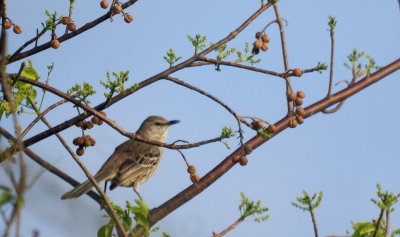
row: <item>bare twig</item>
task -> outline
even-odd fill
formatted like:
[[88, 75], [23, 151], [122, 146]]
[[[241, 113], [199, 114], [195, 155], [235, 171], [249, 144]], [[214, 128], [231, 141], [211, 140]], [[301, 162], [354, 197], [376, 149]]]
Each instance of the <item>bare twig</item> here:
[[382, 208], [380, 212], [378, 220], [376, 221], [375, 230], [372, 237], [377, 237], [377, 235], [379, 231], [380, 227], [383, 217], [384, 213], [384, 209]]
[[230, 231], [232, 230], [241, 223], [244, 219], [245, 218], [241, 217], [239, 218], [232, 224], [231, 225], [221, 232], [217, 234], [215, 233], [214, 232], [212, 237], [221, 237], [225, 235]]

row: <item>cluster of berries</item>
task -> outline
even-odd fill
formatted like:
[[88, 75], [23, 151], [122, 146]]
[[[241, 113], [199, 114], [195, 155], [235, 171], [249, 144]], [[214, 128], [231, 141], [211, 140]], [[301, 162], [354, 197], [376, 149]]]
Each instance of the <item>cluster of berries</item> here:
[[253, 46], [252, 53], [256, 55], [257, 54], [260, 52], [260, 48], [263, 51], [267, 51], [269, 47], [268, 44], [270, 40], [270, 36], [267, 34], [259, 32], [258, 31], [255, 35], [256, 40], [254, 41]]
[[4, 22], [3, 24], [3, 28], [6, 29], [10, 29], [12, 25], [13, 27], [13, 31], [15, 34], [19, 34], [22, 33], [22, 27], [18, 25], [15, 24], [7, 18]]
[[[112, 8], [112, 10], [114, 14], [118, 14], [122, 13], [123, 14], [124, 20], [126, 23], [131, 23], [133, 20], [133, 16], [127, 13], [124, 13], [123, 12], [123, 9], [119, 1], [116, 1], [115, 5]], [[102, 0], [100, 3], [101, 8], [106, 9], [107, 9], [109, 5], [108, 0]]]
[[289, 100], [294, 102], [296, 106], [295, 115], [296, 116], [292, 116], [289, 120], [288, 125], [290, 128], [294, 128], [299, 124], [305, 123], [304, 122], [305, 110], [302, 108], [298, 106], [301, 106], [303, 104], [303, 100], [305, 97], [306, 96], [304, 92], [300, 91], [296, 92], [298, 93], [293, 93], [288, 95], [288, 98]]
[[200, 176], [197, 174], [196, 173], [196, 167], [192, 165], [189, 165], [187, 169], [187, 171], [190, 175], [190, 178], [193, 183], [195, 183], [199, 181], [200, 180]]

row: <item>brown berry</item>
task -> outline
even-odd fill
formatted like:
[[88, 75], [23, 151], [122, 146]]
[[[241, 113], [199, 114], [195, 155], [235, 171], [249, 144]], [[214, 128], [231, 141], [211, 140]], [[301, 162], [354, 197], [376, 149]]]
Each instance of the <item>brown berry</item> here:
[[4, 28], [6, 29], [10, 29], [12, 25], [13, 24], [9, 21], [5, 21], [3, 25]]
[[297, 93], [297, 97], [304, 98], [305, 98], [306, 95], [305, 94], [303, 91], [298, 91]]
[[97, 116], [93, 116], [91, 119], [91, 121], [93, 124], [97, 124], [101, 121], [100, 120]]
[[297, 125], [297, 121], [295, 117], [291, 117], [289, 120], [288, 125], [290, 128], [295, 128]]
[[118, 14], [122, 12], [122, 7], [119, 5], [114, 5], [113, 8], [113, 12], [116, 14]]
[[56, 39], [55, 39], [51, 41], [51, 47], [55, 49], [59, 48], [60, 44], [60, 42]]
[[269, 43], [270, 40], [270, 36], [268, 34], [264, 34], [261, 36], [261, 40], [266, 43]]
[[102, 0], [100, 3], [101, 8], [105, 9], [108, 8], [109, 3], [108, 2], [107, 0]]
[[252, 54], [257, 55], [259, 53], [260, 49], [253, 47], [252, 52]]
[[298, 107], [295, 112], [298, 116], [303, 117], [305, 114], [305, 110], [302, 108]]
[[269, 50], [267, 49], [269, 48], [267, 43], [263, 42], [261, 46], [261, 50], [265, 51]]
[[86, 136], [83, 140], [84, 140], [83, 145], [83, 146], [88, 147], [91, 145], [90, 138], [89, 140]]
[[73, 140], [73, 144], [78, 146], [82, 145], [84, 140], [83, 139], [82, 137], [77, 137]]
[[240, 160], [240, 156], [239, 155], [235, 155], [232, 157], [232, 161], [235, 163], [236, 163]]
[[298, 123], [299, 124], [303, 124], [304, 122], [304, 118], [299, 116], [297, 116], [296, 119]]
[[84, 122], [82, 121], [80, 121], [76, 123], [75, 126], [78, 127], [82, 127], [84, 124]]
[[98, 125], [102, 125], [103, 124], [103, 120], [100, 119], [98, 123], [96, 124]]
[[126, 13], [125, 15], [124, 13], [124, 21], [127, 23], [131, 23], [133, 20], [133, 16], [129, 15], [131, 14]]
[[76, 27], [75, 23], [68, 23], [67, 25], [67, 29], [70, 31], [75, 31]]
[[255, 37], [256, 39], [260, 39], [260, 38], [262, 34], [261, 32], [256, 32]]
[[246, 144], [244, 148], [245, 155], [246, 154], [250, 154], [253, 150], [253, 149], [250, 145]]
[[86, 121], [84, 124], [84, 128], [90, 129], [94, 127], [93, 123], [90, 121]]
[[18, 34], [22, 33], [22, 27], [18, 25], [14, 25], [13, 30], [14, 33]]
[[239, 160], [240, 165], [243, 166], [247, 165], [248, 161], [248, 160], [245, 156], [241, 156]]
[[293, 75], [297, 77], [298, 77], [302, 76], [303, 72], [301, 69], [296, 68], [296, 69], [293, 70]]
[[288, 94], [288, 98], [290, 101], [294, 101], [296, 98], [296, 94], [294, 93], [290, 93], [292, 94]]
[[295, 99], [295, 103], [297, 106], [301, 106], [303, 103], [303, 102], [302, 98], [298, 97]]
[[262, 46], [263, 42], [260, 40], [256, 40], [253, 44], [254, 48], [260, 49]]
[[196, 172], [196, 167], [192, 165], [191, 165], [187, 168], [187, 172], [190, 174], [195, 174]]
[[277, 129], [275, 125], [272, 124], [268, 126], [267, 131], [270, 133], [276, 133], [277, 131]]
[[96, 140], [90, 137], [89, 142], [90, 140], [90, 146], [95, 146], [96, 142]]
[[78, 156], [82, 156], [84, 153], [84, 148], [82, 147], [78, 147], [76, 151], [76, 153]]
[[195, 183], [199, 181], [200, 180], [200, 176], [196, 174], [191, 174], [190, 178], [193, 183]]
[[63, 25], [66, 25], [71, 22], [71, 18], [69, 17], [65, 17], [67, 16], [63, 17], [62, 16], [61, 20], [60, 20]]

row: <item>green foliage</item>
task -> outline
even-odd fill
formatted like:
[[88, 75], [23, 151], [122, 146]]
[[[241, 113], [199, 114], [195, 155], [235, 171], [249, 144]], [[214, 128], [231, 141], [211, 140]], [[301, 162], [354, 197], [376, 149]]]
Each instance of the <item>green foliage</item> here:
[[[351, 64], [351, 67], [349, 64], [345, 63], [344, 62], [344, 66], [352, 71], [353, 77], [352, 82], [350, 83], [354, 83], [356, 79], [365, 75], [367, 76], [370, 75], [371, 71], [374, 69], [379, 69], [380, 67], [376, 65], [376, 64], [373, 58], [369, 56], [364, 52], [359, 52], [355, 49], [354, 49], [351, 54], [348, 55], [348, 59]], [[363, 65], [363, 64], [359, 62], [362, 58], [367, 59], [368, 63]]]
[[[18, 81], [15, 84], [14, 80], [18, 79], [16, 74], [11, 74], [8, 84], [9, 83], [13, 98], [14, 107], [17, 111], [20, 106], [26, 106], [26, 107], [30, 105], [31, 101], [34, 101], [37, 95], [37, 92], [31, 84], [26, 83]], [[25, 77], [32, 80], [39, 80], [40, 76], [39, 75], [33, 66], [32, 61], [29, 60], [27, 65], [24, 66], [21, 72], [20, 76]], [[0, 120], [4, 113], [8, 117], [11, 112], [11, 107], [9, 103], [4, 99], [0, 100]]]
[[257, 217], [252, 220], [258, 222], [266, 221], [269, 217], [269, 215], [263, 215], [265, 213], [269, 210], [267, 207], [261, 207], [261, 201], [256, 201], [258, 202], [251, 201], [247, 198], [243, 192], [241, 192], [241, 199], [242, 197], [241, 203], [238, 208], [241, 214], [241, 219], [244, 220], [249, 216], [262, 215], [262, 216]]
[[222, 139], [230, 138], [234, 136], [235, 134], [233, 130], [231, 129], [233, 128], [223, 127], [222, 130], [220, 137]]
[[[381, 213], [386, 212], [386, 215], [389, 215], [389, 213], [394, 211], [393, 205], [397, 203], [400, 197], [400, 193], [396, 194], [386, 191], [382, 192], [381, 185], [377, 184], [377, 193], [378, 199], [371, 199], [371, 201], [381, 209]], [[352, 223], [352, 227], [353, 229], [351, 237], [372, 237], [376, 230], [378, 218], [369, 222], [365, 221], [361, 221], [357, 223]], [[383, 215], [377, 231], [377, 237], [384, 237], [388, 235], [385, 235], [387, 220], [385, 219], [385, 215]], [[400, 234], [400, 228], [392, 231], [389, 237], [393, 237]], [[348, 230], [347, 233], [351, 233]]]
[[244, 53], [238, 50], [236, 50], [236, 53], [239, 61], [243, 62], [247, 62], [253, 65], [260, 62], [262, 60], [260, 59], [254, 59], [255, 55], [256, 54], [252, 54], [250, 49], [250, 45], [246, 40], [245, 44]]
[[52, 30], [56, 28], [56, 23], [58, 19], [57, 14], [57, 12], [51, 13], [47, 10], [45, 10], [45, 13], [47, 17], [48, 17], [46, 21], [41, 23], [42, 27], [43, 26], [43, 31]]
[[15, 201], [15, 197], [11, 192], [11, 190], [5, 187], [0, 187], [0, 208], [1, 208], [7, 204], [13, 203]]
[[331, 16], [328, 16], [329, 20], [328, 24], [329, 26], [329, 31], [332, 33], [334, 33], [337, 22], [335, 18], [336, 17]]
[[173, 49], [171, 47], [167, 52], [167, 56], [163, 56], [164, 60], [168, 63], [170, 68], [173, 67], [174, 63], [181, 59], [183, 57], [177, 57]]
[[90, 104], [90, 102], [87, 98], [92, 95], [96, 93], [96, 92], [90, 84], [84, 81], [82, 85], [77, 84], [70, 89], [68, 90], [68, 94], [70, 94], [77, 93], [78, 97], [77, 98], [82, 102], [87, 103], [85, 104]]
[[328, 65], [324, 63], [318, 62], [317, 66], [315, 67], [316, 71], [318, 71], [320, 73], [324, 72], [323, 71], [328, 69]]
[[269, 135], [268, 133], [264, 127], [262, 128], [261, 128], [257, 130], [257, 134], [261, 136], [265, 139], [270, 139], [271, 137], [270, 133]]
[[[226, 44], [224, 44], [213, 50], [219, 53], [217, 55], [217, 60], [221, 60], [225, 59], [231, 55], [232, 53], [236, 51], [236, 50], [237, 49], [233, 48], [228, 49]], [[215, 70], [217, 71], [221, 71], [220, 66], [220, 64], [216, 64], [215, 66]], [[214, 43], [210, 43], [211, 46], [215, 44]]]
[[191, 37], [188, 33], [187, 37], [188, 39], [192, 44], [195, 48], [194, 53], [195, 55], [199, 52], [197, 51], [203, 49], [206, 45], [205, 43], [207, 39], [207, 37], [206, 36], [202, 36], [199, 34], [197, 34], [193, 37]]
[[104, 95], [106, 99], [110, 99], [112, 97], [114, 93], [117, 93], [124, 92], [125, 88], [125, 82], [128, 81], [129, 77], [129, 71], [121, 71], [118, 75], [115, 71], [111, 73], [114, 78], [115, 79], [111, 79], [110, 72], [106, 73], [107, 80], [105, 82], [100, 80], [100, 84], [104, 86], [105, 88], [109, 90], [109, 92], [105, 92]]
[[317, 196], [317, 193], [314, 193], [311, 197], [304, 189], [303, 192], [303, 197], [296, 197], [297, 203], [295, 202], [291, 202], [292, 205], [298, 208], [303, 211], [307, 211], [313, 213], [315, 209], [319, 206], [322, 200], [323, 196], [323, 192], [321, 191], [320, 191]]
[[394, 210], [394, 208], [392, 206], [397, 203], [399, 198], [400, 198], [400, 193], [396, 194], [390, 192], [386, 190], [385, 192], [382, 192], [380, 184], [377, 184], [377, 195], [379, 199], [380, 200], [378, 200], [371, 198], [371, 201], [381, 209], [382, 209], [389, 212], [393, 212]]
[[[126, 205], [125, 209], [124, 209], [117, 205], [114, 205], [114, 208], [118, 217], [119, 217], [125, 230], [130, 232], [133, 236], [133, 229], [134, 225], [139, 225], [143, 227], [145, 231], [145, 236], [149, 236], [150, 232], [154, 232], [160, 229], [156, 227], [150, 230], [149, 227], [149, 222], [148, 217], [149, 213], [149, 209], [147, 205], [144, 201], [140, 200], [135, 200], [136, 206], [131, 205], [130, 201], [126, 201]], [[102, 226], [98, 231], [97, 236], [100, 237], [111, 237], [115, 224], [112, 218], [109, 215], [109, 222]]]
[[172, 237], [170, 235], [164, 232], [162, 233], [162, 237]]
[[269, 3], [274, 4], [278, 2], [280, 0], [268, 0]]

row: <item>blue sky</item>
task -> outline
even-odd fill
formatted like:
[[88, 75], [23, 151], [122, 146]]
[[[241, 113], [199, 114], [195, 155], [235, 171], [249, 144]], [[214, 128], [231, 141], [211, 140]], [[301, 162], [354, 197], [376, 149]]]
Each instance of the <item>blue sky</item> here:
[[[292, 207], [290, 203], [304, 189], [310, 192], [324, 191], [324, 200], [316, 212], [320, 235], [344, 235], [351, 223], [378, 217], [379, 211], [369, 200], [376, 195], [376, 183], [393, 192], [400, 193], [399, 177], [400, 157], [398, 153], [400, 129], [397, 125], [400, 109], [397, 105], [400, 84], [398, 71], [349, 99], [340, 111], [331, 115], [317, 114], [295, 129], [286, 130], [248, 156], [248, 166], [236, 166], [209, 188], [158, 223], [162, 230], [153, 236], [160, 236], [163, 230], [174, 237], [185, 236], [211, 236], [211, 231], [220, 232], [239, 217], [240, 192], [270, 208], [270, 219], [265, 223], [244, 222], [227, 236], [312, 236], [312, 225], [308, 215]], [[51, 76], [51, 85], [65, 91], [77, 83], [90, 82], [98, 92], [91, 100], [93, 106], [103, 101], [103, 89], [97, 81], [104, 80], [106, 71], [130, 70], [130, 84], [141, 81], [167, 68], [168, 64], [162, 58], [170, 47], [185, 59], [193, 55], [193, 49], [185, 35], [205, 34], [210, 42], [215, 42], [227, 35], [259, 8], [260, 1], [148, 1], [138, 2], [126, 11], [134, 15], [134, 22], [127, 24], [117, 15], [113, 22], [107, 21], [97, 27], [62, 44], [58, 50], [50, 49], [30, 58], [44, 81], [47, 71], [46, 66], [54, 63], [55, 67]], [[318, 61], [329, 63], [329, 47], [328, 16], [335, 16], [338, 22], [336, 32], [335, 81], [350, 79], [352, 74], [343, 65], [349, 53], [355, 48], [372, 56], [380, 67], [399, 58], [399, 6], [396, 0], [384, 1], [360, 0], [319, 1], [315, 0], [294, 1], [280, 0], [279, 5], [281, 13], [288, 23], [286, 30], [290, 68], [313, 68]], [[170, 129], [168, 142], [182, 139], [194, 142], [218, 136], [223, 126], [237, 127], [234, 118], [222, 108], [205, 97], [166, 81], [161, 81], [132, 95], [106, 110], [107, 115], [126, 130], [135, 131], [143, 119], [150, 115], [160, 115], [170, 119], [178, 119], [182, 122]], [[173, 75], [218, 97], [242, 116], [256, 116], [275, 123], [286, 114], [284, 81], [279, 78], [222, 66], [222, 72], [216, 72], [212, 66], [185, 69]], [[93, 236], [99, 227], [107, 221], [96, 204], [87, 197], [65, 201], [60, 201], [60, 196], [72, 187], [49, 173], [44, 173], [33, 188], [28, 191], [22, 227], [24, 236], [30, 236], [33, 229], [38, 229], [42, 236]], [[141, 194], [150, 207], [156, 207], [191, 184], [184, 164], [178, 152], [166, 149], [160, 168], [152, 179], [141, 187]], [[21, 35], [9, 34], [9, 51], [13, 52], [34, 35], [35, 30], [45, 18], [44, 9], [64, 15], [68, 12], [68, 1], [8, 1], [8, 16], [24, 28]], [[127, 139], [105, 125], [91, 130], [89, 134], [97, 140], [96, 146], [87, 150], [82, 159], [94, 174], [114, 148]], [[53, 137], [30, 147], [37, 153], [78, 180], [85, 180], [84, 174]], [[190, 162], [197, 167], [199, 176], [205, 174], [231, 152], [221, 142], [185, 151]], [[328, 83], [328, 72], [307, 74], [292, 81], [294, 89], [306, 92], [305, 107], [325, 97]], [[263, 61], [255, 66], [279, 72], [283, 69], [278, 28], [273, 24], [267, 31], [271, 36], [270, 50], [258, 56]], [[227, 46], [242, 49], [245, 41], [253, 42], [254, 34], [275, 18], [271, 7]], [[73, 17], [78, 27], [104, 13], [96, 1], [76, 1]], [[75, 114], [70, 103], [58, 108], [48, 115], [48, 120], [55, 126]], [[108, 193], [117, 205], [136, 197], [130, 188], [119, 188]], [[80, 134], [79, 129], [73, 127], [60, 133], [69, 141]], [[29, 162], [30, 178], [41, 171], [35, 163]], [[400, 215], [396, 211], [392, 219], [392, 227], [400, 229]], [[27, 125], [35, 117], [25, 113], [20, 119], [21, 125]], [[47, 106], [57, 101], [57, 97], [47, 94], [45, 100]], [[41, 124], [29, 133], [28, 138], [45, 129]], [[9, 71], [17, 71], [20, 61], [9, 66]], [[250, 139], [255, 132], [245, 129], [245, 138]], [[11, 120], [2, 120], [2, 126], [11, 127]], [[234, 148], [238, 141], [234, 138], [227, 141]], [[47, 42], [51, 36], [47, 35], [39, 43]], [[0, 173], [2, 185], [4, 175]], [[334, 89], [343, 88], [343, 84]]]

